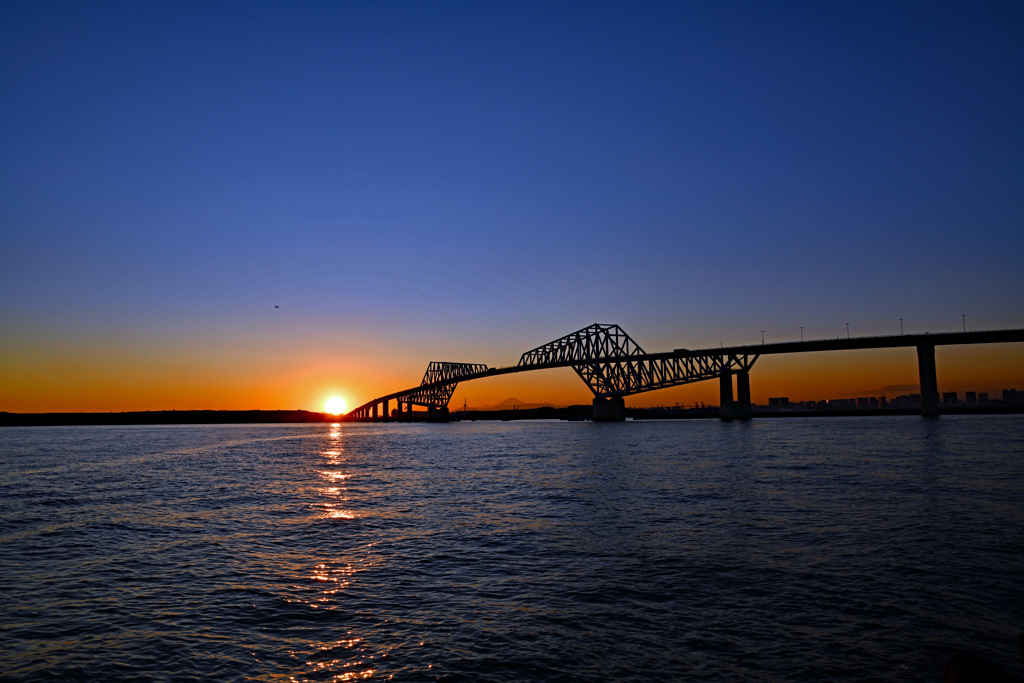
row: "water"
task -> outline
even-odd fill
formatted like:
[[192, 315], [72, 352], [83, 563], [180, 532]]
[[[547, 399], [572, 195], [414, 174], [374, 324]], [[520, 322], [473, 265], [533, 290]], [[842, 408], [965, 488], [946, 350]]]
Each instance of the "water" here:
[[11, 428], [0, 430], [0, 680], [470, 681], [936, 681], [953, 648], [969, 649], [1015, 673], [1022, 670], [1014, 640], [1024, 626], [1024, 436], [1022, 416], [967, 416], [925, 420], [914, 417], [619, 423], [514, 422], [509, 423]]

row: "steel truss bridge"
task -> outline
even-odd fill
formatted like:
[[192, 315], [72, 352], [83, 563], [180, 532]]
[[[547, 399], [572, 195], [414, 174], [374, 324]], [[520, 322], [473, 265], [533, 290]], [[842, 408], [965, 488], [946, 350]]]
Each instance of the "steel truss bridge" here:
[[[427, 407], [428, 419], [446, 419], [448, 404], [458, 383], [506, 374], [571, 366], [593, 392], [593, 419], [598, 420], [624, 420], [624, 396], [714, 379], [720, 380], [721, 419], [749, 419], [751, 414], [749, 372], [760, 356], [774, 354], [905, 347], [917, 347], [922, 400], [922, 415], [938, 415], [938, 395], [935, 365], [935, 347], [942, 345], [1024, 342], [1024, 329], [830, 339], [693, 350], [682, 348], [667, 352], [647, 353], [617, 324], [593, 324], [524, 353], [516, 366], [497, 368], [475, 363], [430, 362], [419, 386], [376, 398], [350, 411], [344, 419], [352, 421], [367, 421], [410, 418], [414, 406]], [[394, 414], [389, 410], [392, 400], [396, 406]]]

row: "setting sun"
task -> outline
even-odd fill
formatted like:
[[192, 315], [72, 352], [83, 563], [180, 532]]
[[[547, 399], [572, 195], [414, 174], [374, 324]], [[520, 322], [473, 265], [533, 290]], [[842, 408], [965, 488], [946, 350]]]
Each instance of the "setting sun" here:
[[326, 400], [324, 407], [325, 412], [337, 415], [345, 412], [346, 407], [346, 403], [344, 399], [338, 396], [332, 396]]

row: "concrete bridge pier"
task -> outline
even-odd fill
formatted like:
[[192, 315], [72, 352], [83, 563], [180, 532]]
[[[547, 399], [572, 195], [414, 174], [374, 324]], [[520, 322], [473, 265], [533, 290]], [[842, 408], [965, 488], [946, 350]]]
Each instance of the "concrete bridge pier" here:
[[737, 398], [734, 404], [734, 418], [742, 420], [747, 420], [751, 419], [752, 415], [750, 392], [750, 384], [749, 371], [741, 370], [736, 373], [736, 380]]
[[[720, 375], [720, 419], [724, 421], [730, 421], [734, 419], [745, 420], [751, 419], [752, 415], [749, 372], [745, 370], [734, 371], [730, 368], [724, 368]], [[733, 379], [734, 375], [736, 379], [736, 399], [733, 398]]]
[[450, 413], [447, 406], [428, 406], [427, 417], [427, 422], [450, 422]]
[[922, 416], [930, 417], [938, 415], [939, 394], [938, 393], [934, 344], [921, 344], [917, 346], [920, 382]]
[[620, 396], [615, 396], [608, 398], [597, 397], [593, 401], [593, 405], [592, 420], [596, 422], [601, 421], [625, 421], [625, 415], [624, 398]]
[[390, 400], [383, 400], [383, 409], [382, 413], [383, 415], [383, 419], [386, 421], [390, 420], [391, 415], [390, 410]]
[[735, 416], [733, 396], [733, 384], [732, 379], [733, 373], [730, 368], [724, 368], [720, 375], [720, 419], [723, 421], [731, 421]]

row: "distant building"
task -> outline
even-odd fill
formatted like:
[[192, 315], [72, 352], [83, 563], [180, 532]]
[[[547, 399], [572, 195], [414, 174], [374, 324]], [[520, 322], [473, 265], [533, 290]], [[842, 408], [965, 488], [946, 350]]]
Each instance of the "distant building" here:
[[788, 397], [769, 397], [769, 407], [778, 408], [785, 408], [790, 406], [790, 402]]
[[976, 392], [972, 391], [967, 391], [965, 395], [965, 402], [968, 404], [974, 404], [978, 403]]
[[944, 392], [942, 395], [942, 404], [954, 404], [958, 402], [957, 392]]
[[982, 392], [978, 394], [978, 399], [979, 403], [987, 403], [989, 400], [988, 393], [986, 392]]
[[858, 397], [857, 400], [857, 409], [868, 409], [870, 406], [870, 399], [866, 397]]

